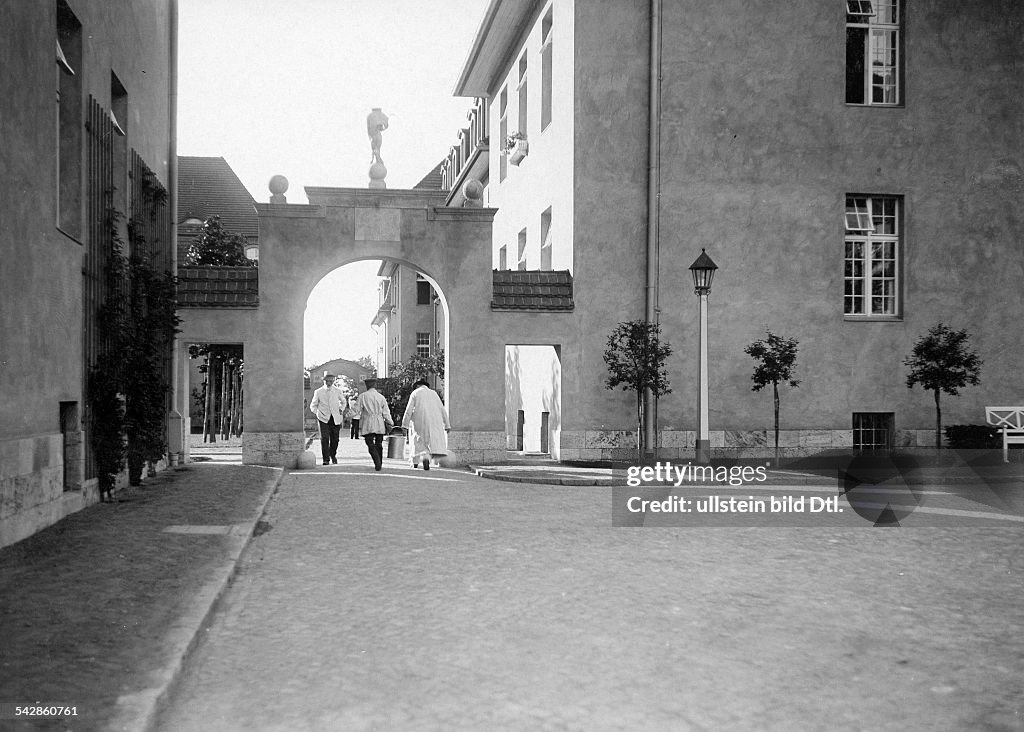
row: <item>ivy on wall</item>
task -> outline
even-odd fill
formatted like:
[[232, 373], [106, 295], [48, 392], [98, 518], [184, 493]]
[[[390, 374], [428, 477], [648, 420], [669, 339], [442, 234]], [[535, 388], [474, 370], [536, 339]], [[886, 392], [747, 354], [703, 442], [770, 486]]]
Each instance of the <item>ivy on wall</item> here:
[[[138, 485], [145, 462], [159, 460], [167, 450], [166, 418], [169, 383], [167, 364], [180, 320], [176, 313], [176, 280], [170, 272], [158, 270], [149, 255], [141, 228], [130, 221], [123, 227], [124, 215], [116, 210], [108, 210], [107, 227], [111, 248], [105, 272], [106, 292], [99, 319], [101, 354], [89, 373], [88, 397], [94, 418], [91, 440], [96, 460], [101, 499], [112, 491], [116, 479], [127, 461], [130, 484]], [[122, 231], [126, 231], [130, 245], [127, 255]]]

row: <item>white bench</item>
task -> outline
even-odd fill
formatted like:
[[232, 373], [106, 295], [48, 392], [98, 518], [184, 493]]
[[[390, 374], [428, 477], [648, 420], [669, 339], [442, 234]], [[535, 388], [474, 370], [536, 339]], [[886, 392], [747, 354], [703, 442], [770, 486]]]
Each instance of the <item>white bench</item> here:
[[1008, 455], [1008, 445], [1013, 444], [1024, 444], [1024, 407], [986, 407], [987, 422], [991, 425], [1000, 429], [1003, 436], [1003, 444], [1004, 462], [1009, 462]]

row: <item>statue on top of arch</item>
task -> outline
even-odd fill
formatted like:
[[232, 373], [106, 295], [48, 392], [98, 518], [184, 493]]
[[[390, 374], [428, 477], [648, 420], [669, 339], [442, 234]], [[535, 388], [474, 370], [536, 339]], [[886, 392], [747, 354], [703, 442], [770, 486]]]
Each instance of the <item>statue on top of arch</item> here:
[[377, 162], [383, 163], [380, 153], [380, 149], [382, 142], [382, 132], [388, 128], [388, 117], [381, 110], [381, 108], [373, 108], [371, 112], [367, 117], [367, 132], [370, 139], [371, 147], [371, 163]]

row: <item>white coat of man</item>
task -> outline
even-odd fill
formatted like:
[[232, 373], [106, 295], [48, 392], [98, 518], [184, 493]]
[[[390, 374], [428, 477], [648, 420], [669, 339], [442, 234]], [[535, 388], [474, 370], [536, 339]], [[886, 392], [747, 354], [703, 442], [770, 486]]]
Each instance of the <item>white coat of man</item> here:
[[376, 471], [382, 470], [383, 449], [382, 445], [384, 436], [394, 424], [388, 404], [384, 396], [376, 391], [376, 378], [368, 378], [363, 381], [367, 389], [358, 397], [360, 432], [366, 444]]
[[408, 437], [413, 465], [422, 464], [424, 470], [430, 470], [431, 458], [438, 458], [448, 454], [447, 445], [447, 433], [450, 429], [449, 419], [438, 394], [428, 386], [427, 382], [420, 380], [417, 384], [409, 399], [401, 424], [409, 430]]
[[343, 413], [345, 401], [345, 396], [341, 390], [333, 386], [336, 377], [331, 372], [324, 371], [324, 385], [315, 390], [310, 401], [309, 409], [317, 417], [320, 430], [321, 446], [323, 465], [327, 465], [331, 462], [337, 463], [336, 455], [339, 442], [340, 431], [343, 421]]

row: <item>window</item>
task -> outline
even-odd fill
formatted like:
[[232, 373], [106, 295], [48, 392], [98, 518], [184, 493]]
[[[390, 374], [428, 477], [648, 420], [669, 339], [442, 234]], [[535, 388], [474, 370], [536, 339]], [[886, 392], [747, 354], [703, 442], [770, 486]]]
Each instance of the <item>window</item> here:
[[552, 256], [551, 209], [550, 207], [541, 214], [541, 258], [540, 269], [546, 271], [552, 270]]
[[524, 272], [527, 268], [526, 244], [527, 246], [527, 231], [525, 228], [518, 234], [518, 252], [517, 269]]
[[846, 199], [846, 225], [844, 265], [844, 315], [896, 317], [900, 315], [899, 289], [900, 217], [900, 199], [892, 196], [872, 196], [848, 195]]
[[[500, 93], [499, 98], [499, 149], [503, 149], [508, 136], [507, 105], [508, 97], [507, 88], [503, 88]], [[499, 181], [503, 181], [507, 175], [507, 169], [508, 163], [507, 158], [504, 154], [500, 154], [499, 171]]]
[[852, 416], [853, 440], [853, 447], [856, 452], [879, 453], [886, 453], [892, 450], [893, 446], [894, 426], [894, 413], [880, 413], [872, 412], [858, 413], [854, 412]]
[[115, 207], [121, 210], [127, 210], [127, 196], [129, 188], [128, 179], [128, 147], [126, 138], [127, 134], [128, 114], [128, 96], [126, 90], [115, 74], [111, 71], [111, 105], [109, 114], [112, 125], [112, 133], [111, 144], [113, 149], [114, 175], [114, 195]]
[[82, 26], [65, 2], [58, 0], [56, 7], [56, 77], [55, 81], [56, 89], [56, 225], [71, 236], [81, 239], [83, 235], [82, 213], [83, 209], [82, 158], [83, 135], [82, 72]]
[[846, 31], [846, 102], [850, 104], [869, 105], [897, 105], [903, 102], [899, 79], [901, 62], [901, 11], [900, 0], [847, 0]]
[[525, 51], [519, 61], [518, 68], [519, 81], [518, 84], [518, 105], [519, 109], [518, 126], [518, 130], [522, 135], [526, 136], [528, 127], [528, 94], [527, 71], [527, 55]]
[[864, 16], [868, 17], [875, 15], [872, 5], [872, 0], [847, 0], [847, 16]]
[[433, 299], [433, 294], [432, 287], [429, 281], [423, 279], [422, 275], [417, 274], [416, 286], [417, 288], [417, 305], [428, 305], [432, 303]]
[[552, 27], [553, 9], [550, 7], [542, 22], [541, 78], [541, 115], [540, 126], [542, 131], [549, 125], [552, 117]]
[[502, 245], [499, 249], [499, 257], [498, 270], [504, 270], [508, 269], [507, 254], [507, 245]]
[[416, 332], [416, 355], [422, 357], [426, 357], [430, 356], [430, 332]]

